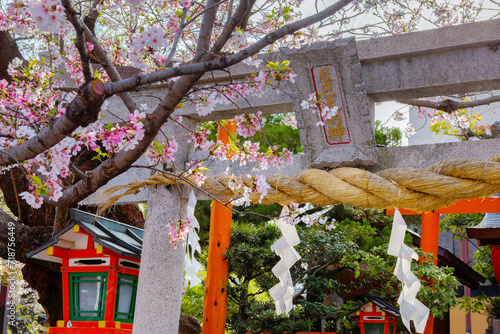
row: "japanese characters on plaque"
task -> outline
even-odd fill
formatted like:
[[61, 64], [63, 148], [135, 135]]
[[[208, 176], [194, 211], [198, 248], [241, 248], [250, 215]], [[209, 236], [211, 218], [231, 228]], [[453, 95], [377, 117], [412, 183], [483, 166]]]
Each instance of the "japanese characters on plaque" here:
[[338, 106], [338, 111], [336, 115], [326, 120], [321, 115], [321, 120], [324, 124], [323, 127], [327, 143], [331, 145], [346, 144], [351, 141], [345, 113], [342, 95], [340, 88], [340, 82], [338, 76], [336, 67], [330, 64], [326, 65], [314, 66], [311, 70], [317, 99], [321, 94], [321, 100], [326, 102], [326, 104], [330, 109]]

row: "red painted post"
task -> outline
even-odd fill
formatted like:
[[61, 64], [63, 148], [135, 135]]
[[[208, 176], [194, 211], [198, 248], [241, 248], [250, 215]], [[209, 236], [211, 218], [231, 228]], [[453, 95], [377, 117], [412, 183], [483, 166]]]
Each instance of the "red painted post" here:
[[108, 322], [114, 321], [115, 308], [117, 307], [116, 303], [116, 299], [118, 276], [118, 271], [119, 265], [117, 257], [112, 257], [110, 264], [110, 270], [108, 274], [108, 278], [106, 295], [105, 308], [105, 313], [104, 320]]
[[[230, 209], [215, 201], [212, 201], [211, 216], [210, 220], [211, 224], [209, 239], [209, 248], [207, 270], [207, 274], [205, 286], [203, 320], [203, 334], [224, 334], [227, 311], [227, 292], [226, 290], [228, 282], [228, 262], [224, 258], [224, 254], [227, 250], [230, 244], [232, 212]], [[225, 125], [225, 130], [219, 126], [217, 139], [229, 144], [229, 137], [228, 132], [235, 136], [236, 130], [236, 125], [233, 121]]]
[[437, 263], [438, 250], [439, 238], [439, 230], [440, 214], [438, 210], [436, 210], [433, 212], [422, 213], [422, 220], [421, 241], [420, 248], [424, 251], [433, 254], [435, 257], [434, 261], [434, 265], [438, 264]]
[[70, 284], [69, 280], [68, 267], [69, 263], [68, 258], [62, 258], [62, 265], [61, 269], [62, 273], [62, 282], [63, 304], [63, 319], [65, 323], [70, 320], [70, 307], [69, 294]]
[[[470, 265], [470, 257], [469, 240], [465, 238], [464, 237], [461, 241], [460, 246], [460, 259], [468, 265]], [[465, 333], [467, 334], [471, 334], [471, 312], [469, 311], [465, 313], [465, 329], [466, 329]], [[470, 288], [464, 285], [464, 296], [467, 297], [471, 297], [471, 292]]]
[[[433, 263], [437, 265], [438, 250], [439, 238], [439, 230], [440, 214], [438, 210], [422, 214], [422, 222], [421, 239], [420, 248], [425, 252], [433, 254], [435, 257]], [[423, 334], [433, 334], [433, 326], [434, 320], [432, 315], [430, 314]]]

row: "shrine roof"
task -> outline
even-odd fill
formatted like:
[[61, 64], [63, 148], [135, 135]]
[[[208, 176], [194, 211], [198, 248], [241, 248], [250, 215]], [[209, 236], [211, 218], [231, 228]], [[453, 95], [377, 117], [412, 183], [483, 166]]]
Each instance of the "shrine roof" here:
[[[70, 215], [70, 223], [57, 233], [53, 237], [49, 242], [34, 250], [28, 253], [28, 258], [32, 258], [47, 261], [61, 263], [61, 258], [50, 255], [48, 251], [50, 247], [55, 247], [70, 250], [80, 250], [87, 249], [88, 241], [88, 234], [93, 238], [94, 246], [99, 245], [121, 255], [130, 257], [140, 259], [142, 250], [142, 244], [144, 232], [142, 229], [125, 224], [116, 221], [79, 210], [71, 208], [69, 211]], [[80, 233], [75, 230], [76, 225], [87, 233]]]
[[394, 306], [385, 299], [381, 297], [370, 295], [361, 295], [356, 297], [356, 300], [360, 300], [365, 301], [367, 302], [365, 303], [350, 313], [349, 316], [355, 316], [357, 311], [361, 310], [367, 303], [371, 302], [379, 307], [381, 311], [385, 312], [394, 316], [399, 317], [400, 313], [398, 308]]

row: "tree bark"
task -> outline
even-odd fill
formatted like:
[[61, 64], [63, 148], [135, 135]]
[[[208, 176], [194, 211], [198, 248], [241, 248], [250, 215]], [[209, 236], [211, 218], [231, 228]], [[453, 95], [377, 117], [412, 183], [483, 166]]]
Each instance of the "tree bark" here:
[[38, 292], [39, 298], [38, 302], [44, 307], [48, 319], [51, 326], [56, 326], [58, 320], [63, 319], [63, 306], [62, 283], [62, 276], [60, 271], [54, 271], [54, 268], [50, 268], [37, 263], [31, 262], [24, 267], [22, 271], [24, 279], [29, 282], [30, 286]]
[[22, 222], [31, 227], [36, 226], [52, 226], [54, 222], [55, 208], [44, 204], [40, 209], [34, 209], [18, 196], [21, 192], [29, 190], [29, 182], [25, 175], [19, 167], [16, 167], [2, 174], [0, 174], [0, 190], [2, 191], [6, 205], [17, 218], [17, 221]]
[[8, 31], [0, 31], [0, 80], [5, 79], [9, 81], [13, 78], [9, 75], [7, 71], [8, 65], [14, 58], [18, 58], [22, 60], [24, 59], [21, 54], [14, 39], [11, 37]]

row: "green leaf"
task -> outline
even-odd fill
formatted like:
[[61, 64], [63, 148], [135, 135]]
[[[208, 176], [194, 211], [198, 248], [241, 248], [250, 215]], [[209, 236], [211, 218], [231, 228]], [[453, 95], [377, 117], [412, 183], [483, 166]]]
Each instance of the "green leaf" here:
[[28, 69], [31, 69], [33, 66], [34, 65], [38, 62], [38, 60], [34, 60], [30, 62], [28, 66]]
[[29, 175], [29, 177], [36, 185], [41, 186], [42, 184], [42, 182], [40, 178], [34, 175]]

